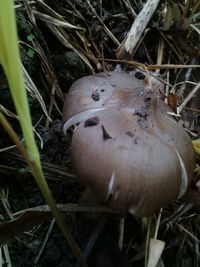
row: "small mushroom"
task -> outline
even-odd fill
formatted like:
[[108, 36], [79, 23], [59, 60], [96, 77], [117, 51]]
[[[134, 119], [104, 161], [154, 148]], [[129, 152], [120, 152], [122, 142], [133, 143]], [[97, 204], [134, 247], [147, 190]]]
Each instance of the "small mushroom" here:
[[91, 188], [102, 203], [106, 203], [116, 210], [123, 213], [128, 212], [136, 216], [148, 216], [161, 207], [184, 195], [191, 181], [194, 164], [194, 153], [191, 141], [184, 129], [179, 126], [174, 118], [169, 114], [170, 108], [161, 100], [158, 89], [164, 86], [152, 80], [153, 88], [148, 87], [146, 78], [144, 73], [138, 74], [138, 70], [130, 73], [115, 71], [101, 73], [84, 77], [74, 83], [66, 96], [63, 112], [64, 133], [71, 126], [78, 123], [73, 134], [72, 143], [72, 162], [75, 173], [84, 184]]

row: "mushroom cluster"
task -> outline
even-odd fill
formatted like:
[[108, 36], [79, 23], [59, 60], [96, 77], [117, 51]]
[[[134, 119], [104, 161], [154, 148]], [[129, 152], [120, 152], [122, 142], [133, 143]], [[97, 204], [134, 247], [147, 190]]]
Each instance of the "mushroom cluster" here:
[[65, 99], [63, 114], [64, 134], [71, 125], [77, 124], [74, 131], [72, 141], [72, 162], [74, 171], [81, 181], [92, 190], [102, 203], [106, 203], [116, 210], [122, 213], [128, 212], [136, 216], [147, 216], [161, 207], [182, 196], [186, 191], [191, 180], [194, 164], [194, 154], [191, 141], [184, 129], [179, 126], [174, 118], [169, 114], [171, 110], [160, 98], [159, 88], [161, 83], [155, 83], [155, 78], [151, 81], [153, 87], [149, 87], [144, 73], [137, 71], [128, 72], [112, 71], [84, 77], [75, 82], [71, 87]]

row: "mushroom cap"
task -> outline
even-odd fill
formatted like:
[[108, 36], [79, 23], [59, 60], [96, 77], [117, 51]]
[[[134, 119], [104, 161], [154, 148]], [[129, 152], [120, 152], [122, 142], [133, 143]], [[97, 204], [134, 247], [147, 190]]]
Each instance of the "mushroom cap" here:
[[138, 77], [137, 72], [128, 73], [113, 71], [84, 77], [73, 84], [65, 100], [63, 115], [64, 131], [74, 123], [79, 123], [74, 132], [72, 140], [72, 162], [75, 173], [83, 183], [90, 187], [102, 203], [107, 203], [116, 210], [123, 213], [128, 212], [140, 217], [149, 215], [166, 204], [183, 195], [191, 181], [194, 164], [194, 153], [190, 138], [187, 134], [167, 112], [171, 110], [159, 97], [158, 90], [153, 90], [147, 86], [144, 74]]

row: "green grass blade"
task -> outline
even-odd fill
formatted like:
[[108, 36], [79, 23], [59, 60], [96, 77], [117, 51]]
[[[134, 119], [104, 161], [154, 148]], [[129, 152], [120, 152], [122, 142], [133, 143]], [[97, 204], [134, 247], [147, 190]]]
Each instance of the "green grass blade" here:
[[[0, 61], [7, 77], [12, 96], [16, 109], [25, 140], [26, 149], [22, 149], [26, 160], [31, 169], [37, 183], [56, 220], [73, 252], [78, 260], [81, 262], [82, 266], [87, 266], [83, 259], [80, 251], [73, 239], [58, 209], [50, 191], [41, 168], [40, 155], [37, 147], [35, 141], [29, 107], [28, 103], [27, 94], [25, 89], [23, 77], [20, 62], [19, 49], [17, 43], [17, 36], [16, 23], [13, 0], [0, 0]], [[22, 148], [24, 144], [21, 144], [13, 130], [8, 123], [3, 114], [0, 114], [0, 121], [9, 134], [18, 146]]]

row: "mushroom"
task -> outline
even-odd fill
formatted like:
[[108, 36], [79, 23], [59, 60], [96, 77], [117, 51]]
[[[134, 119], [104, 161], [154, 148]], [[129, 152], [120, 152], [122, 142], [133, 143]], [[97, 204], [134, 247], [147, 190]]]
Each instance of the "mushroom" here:
[[174, 118], [169, 114], [171, 110], [161, 99], [158, 91], [164, 86], [152, 79], [152, 88], [149, 87], [144, 73], [136, 71], [129, 72], [111, 71], [88, 76], [81, 78], [72, 85], [65, 99], [63, 114], [64, 134], [73, 124], [78, 124], [75, 128], [72, 140], [72, 163], [74, 171], [81, 181], [92, 190], [102, 203], [110, 205], [113, 209], [123, 213], [128, 212], [138, 217], [147, 216], [172, 201], [183, 196], [191, 182], [194, 164], [194, 153], [191, 141], [184, 129], [179, 126]]

